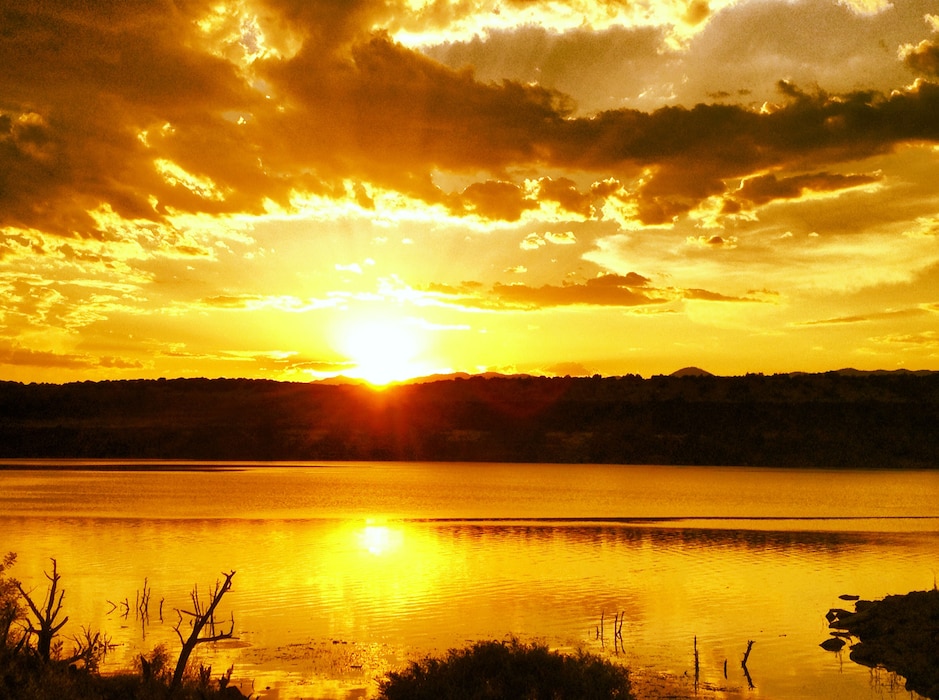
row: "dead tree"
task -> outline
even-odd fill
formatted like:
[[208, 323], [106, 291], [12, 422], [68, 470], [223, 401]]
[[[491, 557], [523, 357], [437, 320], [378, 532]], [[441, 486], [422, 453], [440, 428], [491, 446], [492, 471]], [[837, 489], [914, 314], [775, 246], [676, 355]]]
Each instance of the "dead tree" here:
[[741, 664], [747, 682], [750, 689], [754, 689], [754, 685], [747, 666], [748, 659], [755, 641], [751, 640], [748, 640], [746, 649]]
[[[232, 585], [232, 579], [236, 572], [232, 571], [222, 575], [226, 578], [223, 584], [217, 581], [208, 608], [204, 606], [195, 587], [191, 593], [193, 611], [182, 611], [178, 609], [179, 621], [174, 629], [183, 645], [177, 663], [171, 685], [172, 690], [179, 688], [190, 656], [192, 652], [198, 644], [233, 638], [234, 621], [232, 616], [231, 625], [228, 632], [216, 632], [215, 627], [216, 623], [215, 614], [216, 609], [225, 593], [229, 591]], [[180, 628], [183, 620], [183, 614], [192, 618], [192, 629], [188, 637], [184, 639]], [[202, 637], [202, 632], [207, 625], [209, 627], [208, 634]]]
[[100, 632], [94, 632], [89, 628], [82, 627], [83, 639], [77, 636], [71, 637], [75, 645], [72, 656], [62, 661], [66, 665], [70, 665], [76, 662], [81, 661], [86, 669], [96, 671], [102, 658], [115, 646], [111, 644], [110, 638]]
[[614, 649], [615, 653], [619, 653], [621, 650], [624, 654], [626, 652], [622, 634], [622, 628], [625, 618], [625, 611], [624, 611], [615, 618], [614, 623]]
[[27, 634], [36, 636], [36, 652], [43, 661], [49, 661], [51, 657], [52, 641], [68, 620], [67, 616], [59, 623], [57, 619], [61, 610], [65, 590], [57, 591], [60, 576], [57, 572], [57, 564], [55, 558], [51, 559], [53, 565], [52, 576], [44, 572], [51, 583], [43, 608], [38, 607], [19, 582], [15, 584], [36, 619], [36, 626], [32, 620], [27, 620], [28, 627]]

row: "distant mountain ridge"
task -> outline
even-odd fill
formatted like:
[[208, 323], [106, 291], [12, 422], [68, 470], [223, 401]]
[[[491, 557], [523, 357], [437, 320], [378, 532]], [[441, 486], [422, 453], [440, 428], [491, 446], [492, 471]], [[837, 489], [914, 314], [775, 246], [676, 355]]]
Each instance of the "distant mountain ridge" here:
[[186, 379], [85, 382], [59, 385], [0, 382], [0, 458], [101, 458], [227, 460], [361, 460], [748, 465], [790, 467], [939, 467], [939, 372], [839, 372], [719, 377], [688, 367], [672, 376], [571, 377], [467, 376], [388, 387], [379, 392], [356, 384], [293, 383], [240, 379]]
[[[426, 375], [389, 382], [388, 386], [398, 386], [416, 384], [422, 384], [460, 379], [481, 378], [502, 378], [506, 379], [532, 377], [546, 378], [539, 375], [523, 374], [510, 374], [495, 372], [474, 373], [462, 372]], [[890, 370], [860, 370], [852, 368], [844, 368], [821, 373], [815, 373], [795, 371], [771, 376], [810, 376], [832, 374], [847, 376], [876, 376], [902, 374], [925, 376], [937, 373], [932, 370], [912, 370], [901, 368]], [[351, 385], [370, 386], [367, 380], [341, 375], [314, 381], [318, 384], [333, 385]], [[673, 377], [696, 376], [718, 377], [723, 375], [717, 375], [696, 366], [687, 366], [666, 375], [655, 375]], [[588, 378], [587, 374], [574, 378]], [[611, 380], [616, 377], [604, 377]]]
[[694, 366], [690, 366], [677, 370], [668, 376], [674, 377], [695, 376], [715, 376], [711, 373]]

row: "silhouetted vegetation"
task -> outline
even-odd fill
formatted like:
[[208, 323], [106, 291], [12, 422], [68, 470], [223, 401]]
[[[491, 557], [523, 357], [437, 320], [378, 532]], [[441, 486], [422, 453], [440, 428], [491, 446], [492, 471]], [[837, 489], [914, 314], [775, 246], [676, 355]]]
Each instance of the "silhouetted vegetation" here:
[[[0, 563], [0, 700], [200, 700], [235, 700], [246, 697], [230, 683], [232, 668], [213, 681], [210, 668], [202, 666], [194, 673], [185, 674], [188, 658], [197, 644], [232, 638], [233, 621], [228, 631], [216, 631], [215, 612], [225, 593], [230, 590], [235, 572], [224, 574], [224, 583], [217, 583], [206, 604], [194, 588], [191, 597], [193, 611], [180, 611], [180, 623], [175, 627], [183, 647], [174, 666], [166, 646], [158, 646], [148, 655], [139, 657], [137, 667], [116, 675], [99, 675], [99, 663], [110, 648], [106, 638], [83, 628], [84, 638], [72, 638], [76, 648], [71, 655], [64, 655], [59, 633], [68, 618], [62, 616], [65, 593], [55, 559], [46, 578], [51, 582], [42, 602], [8, 574], [17, 557], [10, 552]], [[399, 672], [390, 672], [379, 686], [383, 700], [542, 700], [633, 700], [627, 669], [589, 653], [561, 654], [537, 644], [523, 644], [513, 639], [507, 642], [480, 642], [461, 650], [451, 650], [445, 659], [426, 658]], [[191, 618], [192, 630], [186, 638], [180, 629], [183, 618]]]
[[528, 645], [512, 640], [507, 642], [488, 641], [476, 643], [466, 649], [450, 650], [444, 659], [429, 657], [417, 662], [412, 662], [405, 671], [389, 673], [380, 686], [380, 697], [384, 700], [519, 700], [629, 700], [633, 698], [627, 669], [591, 654], [568, 655], [550, 651], [547, 647], [535, 644]]
[[[231, 669], [216, 680], [212, 679], [211, 668], [200, 667], [197, 671], [184, 674], [189, 656], [195, 644], [212, 639], [199, 634], [205, 626], [214, 624], [214, 611], [225, 592], [229, 590], [232, 574], [226, 576], [225, 585], [216, 587], [210, 606], [204, 611], [199, 605], [193, 623], [195, 643], [184, 645], [172, 673], [168, 651], [163, 647], [157, 647], [147, 656], [139, 657], [139, 668], [108, 676], [99, 674], [99, 665], [110, 648], [107, 636], [82, 627], [82, 634], [64, 641], [59, 636], [68, 618], [62, 614], [65, 594], [56, 561], [52, 559], [52, 573], [45, 573], [50, 585], [42, 600], [8, 573], [17, 557], [9, 552], [0, 563], [0, 700], [211, 700], [225, 698], [232, 700], [245, 697], [230, 684]], [[71, 652], [65, 652], [67, 640], [72, 644]], [[231, 633], [221, 633], [217, 638], [229, 638]]]
[[831, 373], [822, 374], [727, 377], [710, 376], [582, 378], [476, 377], [391, 387], [378, 393], [364, 386], [286, 383], [258, 380], [145, 380], [53, 385], [0, 383], [0, 457], [201, 459], [210, 460], [394, 460], [739, 465], [842, 467], [937, 467], [939, 456], [939, 373]]
[[[176, 690], [181, 686], [190, 655], [197, 645], [217, 641], [233, 638], [234, 620], [232, 619], [230, 628], [227, 632], [221, 631], [216, 633], [216, 625], [215, 612], [225, 593], [230, 590], [235, 570], [225, 575], [225, 584], [216, 583], [212, 596], [207, 607], [202, 601], [195, 587], [191, 593], [193, 611], [179, 611], [180, 617], [179, 623], [174, 628], [180, 640], [182, 647], [174, 672], [171, 683], [171, 689]], [[184, 638], [181, 629], [184, 614], [190, 618], [191, 630], [188, 636]], [[209, 633], [204, 635], [203, 631], [208, 627]]]

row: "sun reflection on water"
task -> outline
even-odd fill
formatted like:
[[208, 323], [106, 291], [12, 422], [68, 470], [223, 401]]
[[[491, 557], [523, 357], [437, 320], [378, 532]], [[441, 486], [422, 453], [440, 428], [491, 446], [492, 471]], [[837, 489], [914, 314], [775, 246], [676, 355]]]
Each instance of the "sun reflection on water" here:
[[377, 556], [386, 556], [400, 553], [404, 543], [404, 533], [402, 529], [391, 527], [385, 524], [377, 524], [369, 520], [364, 528], [356, 533], [360, 546], [371, 554]]

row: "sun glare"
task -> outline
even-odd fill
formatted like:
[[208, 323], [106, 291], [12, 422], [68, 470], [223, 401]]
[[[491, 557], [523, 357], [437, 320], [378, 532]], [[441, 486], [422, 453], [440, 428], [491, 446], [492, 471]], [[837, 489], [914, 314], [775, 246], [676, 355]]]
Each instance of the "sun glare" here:
[[354, 366], [346, 374], [366, 381], [375, 386], [383, 386], [393, 382], [413, 378], [427, 373], [427, 367], [417, 359], [422, 347], [421, 339], [413, 325], [404, 320], [391, 318], [362, 319], [350, 324], [341, 330], [337, 345]]
[[403, 541], [403, 534], [400, 530], [391, 528], [385, 525], [378, 525], [370, 524], [358, 533], [359, 540], [363, 549], [375, 556], [380, 556], [392, 553], [400, 549]]

